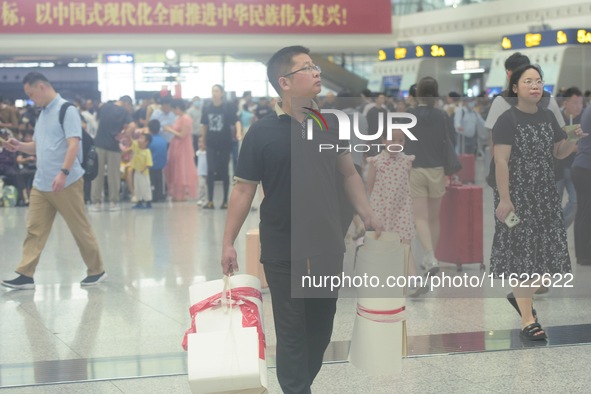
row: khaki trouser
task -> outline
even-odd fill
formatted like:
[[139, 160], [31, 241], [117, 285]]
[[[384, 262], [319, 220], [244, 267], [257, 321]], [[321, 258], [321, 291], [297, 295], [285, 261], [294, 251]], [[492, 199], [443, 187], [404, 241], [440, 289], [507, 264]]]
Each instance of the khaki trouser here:
[[27, 236], [23, 245], [23, 257], [15, 272], [33, 278], [41, 253], [49, 236], [57, 211], [61, 214], [73, 235], [87, 268], [87, 275], [97, 275], [104, 272], [103, 264], [96, 238], [87, 218], [83, 197], [83, 177], [60, 192], [42, 192], [33, 188], [30, 195], [30, 202], [27, 220]]
[[109, 201], [113, 203], [118, 203], [120, 191], [121, 183], [120, 167], [121, 161], [121, 152], [111, 151], [99, 148], [96, 148], [98, 159], [98, 176], [92, 181], [91, 192], [93, 204], [98, 204], [102, 202], [104, 179], [104, 173], [105, 163], [107, 166], [107, 176], [109, 192]]

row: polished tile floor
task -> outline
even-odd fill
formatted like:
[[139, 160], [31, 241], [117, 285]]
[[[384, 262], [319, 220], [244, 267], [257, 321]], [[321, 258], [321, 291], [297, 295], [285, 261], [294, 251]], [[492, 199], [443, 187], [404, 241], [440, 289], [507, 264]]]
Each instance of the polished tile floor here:
[[[100, 244], [109, 278], [107, 282], [93, 288], [81, 288], [78, 283], [85, 275], [85, 269], [71, 235], [61, 218], [57, 219], [35, 276], [36, 291], [0, 291], [0, 393], [188, 393], [185, 356], [181, 348], [183, 333], [190, 325], [188, 288], [192, 283], [220, 278], [219, 256], [226, 211], [202, 211], [193, 203], [172, 204], [156, 204], [153, 210], [134, 211], [127, 205], [119, 212], [89, 213]], [[366, 376], [345, 361], [355, 315], [355, 300], [345, 292], [339, 302], [331, 350], [313, 388], [316, 393], [350, 393], [521, 392], [525, 393], [588, 392], [591, 385], [588, 366], [591, 362], [591, 298], [590, 294], [591, 268], [573, 265], [575, 289], [551, 289], [550, 293], [536, 298], [536, 308], [542, 324], [549, 329], [550, 341], [541, 347], [531, 348], [519, 340], [516, 329], [519, 325], [518, 316], [504, 298], [508, 290], [500, 288], [500, 283], [462, 292], [440, 289], [407, 303], [409, 350], [402, 375], [394, 377]], [[23, 208], [0, 209], [0, 279], [11, 278], [21, 252], [27, 210]], [[484, 188], [485, 263], [488, 259], [493, 230], [491, 192]], [[265, 330], [271, 353], [275, 338], [269, 295], [264, 293]], [[251, 212], [237, 242], [239, 258], [245, 255], [245, 230], [258, 226], [258, 212]], [[455, 266], [443, 264], [447, 275], [482, 275], [477, 264], [467, 266], [458, 274]], [[270, 393], [279, 393], [274, 367], [270, 369]], [[353, 255], [351, 246], [346, 257], [346, 269], [352, 271]], [[568, 232], [572, 256], [572, 227]]]

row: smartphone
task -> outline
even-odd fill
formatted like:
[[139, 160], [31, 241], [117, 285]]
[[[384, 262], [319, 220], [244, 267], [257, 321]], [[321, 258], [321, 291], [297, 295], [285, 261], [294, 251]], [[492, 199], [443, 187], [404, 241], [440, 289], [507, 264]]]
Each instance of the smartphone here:
[[509, 228], [512, 228], [521, 222], [518, 216], [512, 211], [507, 215], [507, 216], [504, 222]]

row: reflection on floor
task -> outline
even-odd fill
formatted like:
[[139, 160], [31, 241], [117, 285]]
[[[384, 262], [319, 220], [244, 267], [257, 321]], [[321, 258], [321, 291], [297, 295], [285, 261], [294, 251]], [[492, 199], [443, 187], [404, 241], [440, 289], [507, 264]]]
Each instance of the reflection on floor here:
[[[166, 354], [129, 356], [106, 358], [39, 361], [27, 364], [0, 365], [0, 388], [27, 386], [41, 384], [82, 382], [136, 378], [159, 377], [187, 374], [187, 354], [183, 352]], [[591, 324], [568, 326], [546, 327], [549, 341], [525, 341], [520, 338], [519, 330], [500, 330], [485, 332], [473, 332], [415, 336], [408, 337], [408, 358], [466, 353], [478, 353], [491, 351], [514, 350], [535, 347], [572, 346], [591, 343]], [[324, 358], [324, 364], [347, 363], [350, 341], [337, 341], [330, 344]], [[269, 368], [275, 368], [275, 346], [267, 346], [267, 360]]]

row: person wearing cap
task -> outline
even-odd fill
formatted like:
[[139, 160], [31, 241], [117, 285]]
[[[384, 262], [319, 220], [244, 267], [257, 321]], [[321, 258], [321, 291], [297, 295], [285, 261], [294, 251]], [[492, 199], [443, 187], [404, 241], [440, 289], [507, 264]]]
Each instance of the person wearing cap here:
[[[128, 96], [122, 96], [119, 100], [113, 103], [106, 103], [99, 109], [98, 116], [99, 125], [95, 139], [95, 146], [98, 157], [98, 169], [104, 169], [107, 165], [107, 172], [109, 195], [109, 202], [108, 211], [119, 211], [120, 187], [120, 171], [121, 153], [119, 145], [121, 134], [124, 131], [131, 134], [136, 127], [132, 119], [133, 109], [133, 104], [132, 99]], [[101, 211], [102, 205], [104, 178], [99, 174], [92, 183], [92, 193], [91, 197], [92, 203], [90, 210], [94, 212]]]

